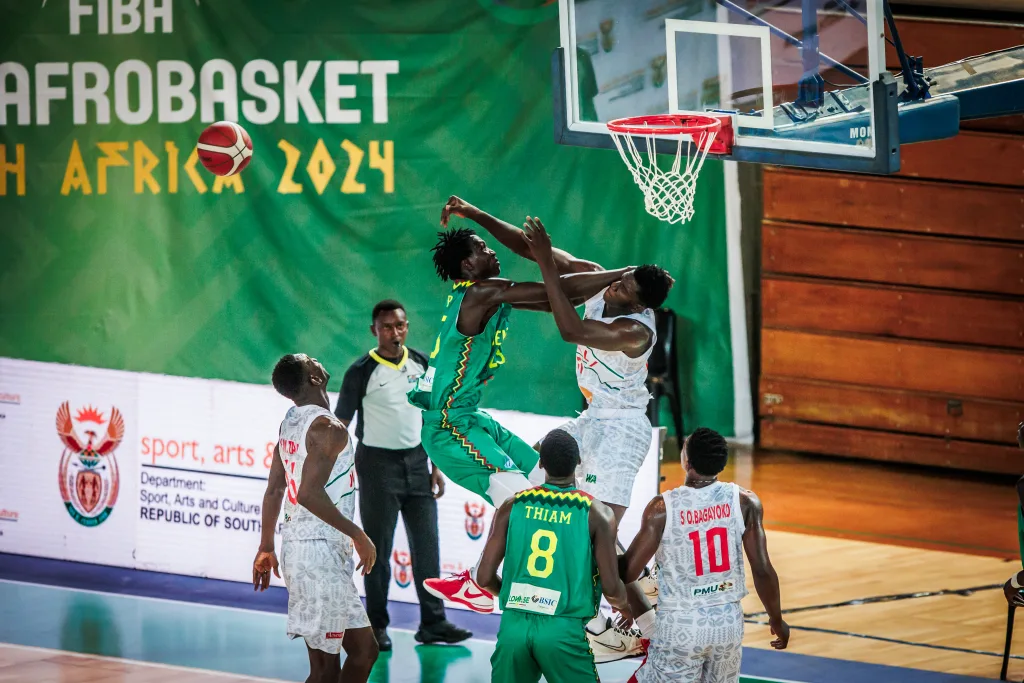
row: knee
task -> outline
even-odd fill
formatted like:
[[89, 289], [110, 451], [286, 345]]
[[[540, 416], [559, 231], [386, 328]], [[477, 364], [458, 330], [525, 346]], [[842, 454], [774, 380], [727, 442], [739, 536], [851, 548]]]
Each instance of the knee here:
[[372, 642], [358, 652], [351, 655], [352, 665], [356, 667], [360, 670], [368, 673], [372, 668], [379, 656], [379, 647], [374, 639]]

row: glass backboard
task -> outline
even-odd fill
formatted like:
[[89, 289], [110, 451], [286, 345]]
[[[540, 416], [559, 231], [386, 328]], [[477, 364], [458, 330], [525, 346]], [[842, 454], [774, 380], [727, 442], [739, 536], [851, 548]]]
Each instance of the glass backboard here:
[[562, 143], [604, 147], [605, 123], [621, 117], [675, 113], [727, 113], [732, 117], [735, 140], [730, 158], [743, 161], [885, 173], [899, 169], [896, 86], [884, 66], [884, 12], [881, 0], [560, 0], [561, 49], [556, 56], [556, 115], [565, 117]]

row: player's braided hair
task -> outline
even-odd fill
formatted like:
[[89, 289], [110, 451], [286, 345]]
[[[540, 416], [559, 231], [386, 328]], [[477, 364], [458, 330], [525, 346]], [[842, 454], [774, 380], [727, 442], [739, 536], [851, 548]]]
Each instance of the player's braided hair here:
[[633, 273], [638, 286], [638, 298], [645, 307], [653, 309], [659, 308], [665, 301], [674, 281], [666, 270], [655, 265], [648, 264], [638, 267]]
[[566, 477], [572, 475], [580, 461], [579, 447], [575, 439], [565, 431], [560, 429], [555, 429], [546, 435], [540, 445], [540, 461], [546, 473], [554, 477]]
[[461, 268], [462, 261], [472, 254], [472, 237], [476, 235], [474, 230], [466, 228], [454, 228], [449, 230], [437, 233], [438, 241], [432, 249], [435, 268], [439, 277], [444, 281], [454, 281], [463, 279]]
[[701, 427], [696, 430], [686, 439], [684, 447], [689, 465], [699, 474], [706, 476], [716, 475], [724, 469], [728, 456], [728, 447], [724, 437], [714, 430], [705, 427]]
[[301, 390], [304, 379], [305, 371], [302, 362], [296, 354], [289, 354], [281, 357], [275, 366], [272, 373], [272, 384], [281, 395], [293, 400]]

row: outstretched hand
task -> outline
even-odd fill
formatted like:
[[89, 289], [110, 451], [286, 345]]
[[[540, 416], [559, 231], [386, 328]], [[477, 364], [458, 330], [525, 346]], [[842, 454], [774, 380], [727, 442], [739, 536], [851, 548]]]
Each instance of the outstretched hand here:
[[524, 238], [529, 246], [531, 252], [538, 263], [552, 259], [552, 246], [550, 237], [540, 219], [536, 218], [532, 218], [528, 216], [523, 226], [524, 232]]
[[474, 207], [464, 200], [458, 197], [453, 195], [448, 200], [442, 210], [440, 222], [442, 227], [447, 228], [451, 216], [466, 217], [466, 213]]

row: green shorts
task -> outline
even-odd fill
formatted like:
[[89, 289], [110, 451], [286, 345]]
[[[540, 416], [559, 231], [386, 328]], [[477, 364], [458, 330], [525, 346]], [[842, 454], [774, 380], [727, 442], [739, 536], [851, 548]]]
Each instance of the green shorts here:
[[600, 681], [592, 651], [585, 633], [586, 619], [531, 614], [513, 610], [507, 610], [502, 613], [495, 649], [491, 658], [491, 683], [538, 683], [542, 673], [548, 683], [588, 683]]
[[421, 434], [422, 444], [432, 462], [453, 482], [483, 497], [493, 504], [487, 494], [490, 474], [501, 472], [519, 472], [527, 476], [537, 465], [539, 454], [528, 444], [505, 428], [485, 412], [478, 410], [450, 411], [447, 419], [443, 419], [439, 411], [424, 411]]

